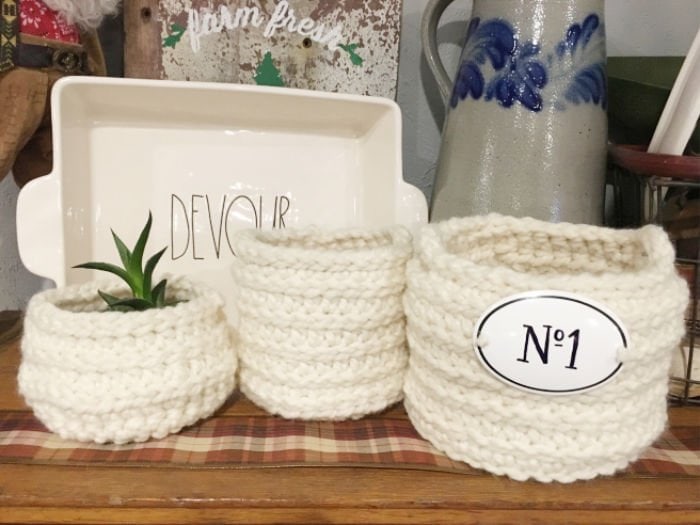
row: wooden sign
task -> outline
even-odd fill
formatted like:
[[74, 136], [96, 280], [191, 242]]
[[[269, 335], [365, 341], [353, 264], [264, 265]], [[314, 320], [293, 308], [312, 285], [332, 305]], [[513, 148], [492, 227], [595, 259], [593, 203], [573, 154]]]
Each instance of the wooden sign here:
[[397, 85], [401, 8], [402, 0], [163, 0], [137, 0], [125, 2], [125, 73], [127, 77], [240, 83], [281, 86], [395, 98]]

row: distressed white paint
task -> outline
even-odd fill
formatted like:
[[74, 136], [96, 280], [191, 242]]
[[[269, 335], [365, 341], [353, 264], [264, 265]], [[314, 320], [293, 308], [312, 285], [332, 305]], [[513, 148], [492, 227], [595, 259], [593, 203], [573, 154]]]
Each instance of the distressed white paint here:
[[[241, 0], [230, 2], [222, 10], [221, 2], [204, 3], [191, 0], [164, 0], [160, 5], [159, 16], [162, 22], [162, 39], [169, 37], [174, 23], [187, 27], [182, 39], [173, 46], [164, 47], [162, 51], [162, 78], [255, 84], [256, 70], [268, 51], [285, 85], [297, 88], [380, 96], [396, 98], [399, 50], [400, 1], [380, 2], [373, 0], [359, 0], [335, 5], [326, 1], [315, 0], [294, 2], [267, 0]], [[350, 52], [341, 48], [352, 44], [358, 45], [354, 52], [363, 60], [361, 65], [353, 63]]]
[[323, 22], [319, 22], [309, 17], [299, 18], [287, 0], [280, 0], [269, 18], [265, 17], [256, 6], [231, 9], [225, 5], [220, 5], [217, 11], [209, 8], [200, 9], [192, 8], [187, 9], [188, 17], [186, 32], [193, 52], [198, 53], [201, 48], [201, 39], [205, 36], [219, 34], [227, 30], [229, 38], [232, 31], [245, 29], [249, 27], [260, 28], [264, 25], [263, 35], [268, 39], [273, 37], [280, 31], [299, 34], [327, 47], [330, 51], [335, 51], [344, 40], [343, 24], [338, 24], [333, 27], [328, 27]]
[[304, 17], [299, 20], [293, 9], [286, 0], [280, 0], [277, 5], [263, 33], [265, 37], [270, 38], [274, 36], [279, 30], [285, 30], [289, 33], [297, 33], [302, 36], [310, 36], [312, 40], [325, 45], [330, 51], [335, 51], [343, 41], [343, 24], [337, 24], [329, 30], [324, 23], [316, 21], [309, 17]]
[[248, 7], [237, 8], [233, 11], [224, 5], [220, 5], [218, 10], [206, 10], [204, 11], [192, 8], [187, 8], [188, 16], [187, 25], [186, 29], [192, 51], [196, 54], [201, 48], [201, 39], [208, 35], [219, 34], [225, 30], [230, 31], [246, 28], [250, 25], [257, 28], [262, 26], [264, 19], [257, 7], [248, 8]]

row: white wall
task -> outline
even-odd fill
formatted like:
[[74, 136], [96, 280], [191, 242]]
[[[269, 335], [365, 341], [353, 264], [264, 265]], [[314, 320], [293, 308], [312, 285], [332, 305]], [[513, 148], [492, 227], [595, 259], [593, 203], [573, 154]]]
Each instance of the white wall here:
[[18, 255], [15, 228], [16, 198], [18, 190], [10, 174], [0, 184], [0, 310], [18, 309], [23, 308], [30, 295], [41, 288], [43, 280], [29, 273], [22, 264]]
[[[429, 196], [440, 142], [440, 131], [443, 119], [443, 107], [434, 82], [421, 56], [419, 32], [421, 15], [428, 0], [404, 0], [404, 5], [398, 99], [403, 112], [404, 124], [404, 175], [406, 180], [418, 186]], [[700, 0], [608, 0], [606, 6], [606, 19], [609, 56], [642, 56], [685, 55], [700, 24]], [[17, 254], [14, 219], [17, 188], [8, 176], [0, 185], [0, 309], [22, 308], [30, 296], [41, 287], [44, 281], [31, 275], [22, 267]], [[456, 0], [444, 16], [439, 32], [444, 61], [449, 71], [456, 71], [460, 45], [464, 35], [466, 18], [471, 7], [471, 0]]]
[[700, 0], [608, 0], [606, 5], [607, 43], [609, 56], [685, 56], [700, 25]]

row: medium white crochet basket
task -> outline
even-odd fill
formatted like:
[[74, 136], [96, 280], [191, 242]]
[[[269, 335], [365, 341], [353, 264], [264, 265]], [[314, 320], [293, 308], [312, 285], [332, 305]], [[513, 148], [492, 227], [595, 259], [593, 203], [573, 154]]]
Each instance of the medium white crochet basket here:
[[101, 443], [112, 442], [118, 444], [164, 437], [209, 416], [224, 403], [235, 387], [236, 359], [221, 300], [217, 294], [182, 278], [168, 282], [169, 297], [182, 301], [174, 306], [137, 312], [104, 312], [104, 303], [97, 293], [98, 289], [117, 295], [125, 289], [113, 281], [92, 282], [44, 291], [34, 296], [27, 307], [21, 344], [22, 358], [18, 376], [19, 390], [38, 418], [51, 430], [64, 438]]
[[[568, 482], [613, 473], [636, 459], [660, 435], [667, 421], [666, 398], [671, 357], [684, 332], [683, 312], [688, 299], [687, 285], [675, 272], [673, 249], [665, 233], [655, 225], [636, 230], [617, 230], [491, 215], [454, 219], [424, 228], [415, 257], [408, 265], [405, 304], [411, 358], [405, 386], [405, 403], [410, 419], [421, 434], [452, 458], [512, 479]], [[507, 296], [534, 290], [557, 290], [584, 295], [614, 311], [628, 329], [628, 349], [619, 356], [623, 365], [609, 383], [575, 395], [547, 396], [515, 389], [488, 372], [478, 359], [471, 340], [478, 318], [492, 305]]]
[[317, 228], [293, 230], [264, 231], [250, 230], [239, 233], [234, 239], [235, 260], [232, 271], [237, 287], [239, 324], [240, 386], [243, 393], [255, 403], [272, 413], [288, 418], [338, 420], [355, 418], [384, 409], [402, 398], [402, 387], [408, 360], [402, 297], [405, 286], [405, 266], [412, 253], [412, 237], [404, 227], [326, 231]]

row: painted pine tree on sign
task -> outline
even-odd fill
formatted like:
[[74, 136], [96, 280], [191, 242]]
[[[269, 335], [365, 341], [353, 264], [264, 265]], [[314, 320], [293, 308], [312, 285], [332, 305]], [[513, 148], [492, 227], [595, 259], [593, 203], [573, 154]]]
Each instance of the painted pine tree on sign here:
[[255, 80], [256, 84], [281, 87], [285, 86], [284, 81], [280, 78], [280, 74], [273, 61], [271, 52], [267, 52], [264, 57], [263, 60], [256, 70]]
[[271, 85], [381, 96], [395, 98], [397, 84], [400, 24], [402, 0], [208, 0], [137, 0], [125, 3], [125, 19], [126, 41], [125, 68], [127, 77], [211, 81]]

